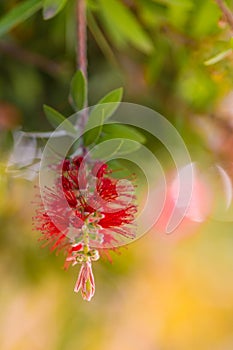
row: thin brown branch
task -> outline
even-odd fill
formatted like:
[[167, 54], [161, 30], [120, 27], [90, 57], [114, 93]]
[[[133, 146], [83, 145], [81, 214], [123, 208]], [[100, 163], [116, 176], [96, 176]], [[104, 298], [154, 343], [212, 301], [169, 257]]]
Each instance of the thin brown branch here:
[[[87, 29], [86, 0], [76, 0], [76, 28], [77, 36], [76, 50], [77, 64], [77, 68], [81, 70], [88, 83], [87, 64], [88, 64], [87, 59]], [[88, 111], [85, 109], [83, 111], [78, 125], [82, 133], [85, 128], [88, 118]], [[82, 148], [83, 155], [87, 154], [87, 150], [83, 143]], [[87, 96], [84, 107], [85, 108], [88, 106], [88, 101]]]
[[221, 10], [225, 19], [233, 31], [233, 14], [231, 10], [230, 10], [223, 0], [215, 0], [217, 4]]
[[86, 78], [87, 78], [87, 30], [86, 11], [86, 7], [85, 0], [77, 0], [76, 11], [76, 15], [77, 37], [77, 48], [76, 46], [77, 54], [77, 66], [83, 73]]
[[56, 76], [60, 75], [62, 71], [62, 66], [57, 63], [53, 61], [48, 59], [40, 54], [34, 53], [23, 48], [14, 43], [10, 43], [5, 41], [0, 41], [0, 52], [13, 57], [13, 58], [36, 67], [40, 69], [42, 71], [52, 76]]

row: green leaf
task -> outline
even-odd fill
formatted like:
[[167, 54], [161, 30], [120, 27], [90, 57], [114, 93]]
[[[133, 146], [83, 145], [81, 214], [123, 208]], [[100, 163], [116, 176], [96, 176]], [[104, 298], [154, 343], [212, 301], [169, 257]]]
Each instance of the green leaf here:
[[101, 99], [91, 112], [85, 129], [84, 131], [87, 131], [84, 136], [84, 141], [85, 147], [97, 141], [101, 133], [104, 121], [106, 121], [115, 111], [118, 107], [120, 101], [121, 101], [123, 93], [123, 88], [118, 89], [114, 90], [109, 93]]
[[78, 70], [72, 79], [71, 84], [70, 96], [72, 105], [76, 112], [77, 111], [82, 110], [85, 106], [87, 95], [87, 84], [86, 79], [83, 74], [81, 70]]
[[193, 20], [193, 24], [190, 28], [190, 34], [197, 38], [199, 40], [204, 37], [219, 32], [219, 28], [217, 24], [221, 16], [221, 12], [219, 8], [215, 2], [210, 0], [206, 0], [201, 2], [201, 5], [198, 10], [195, 14], [195, 16]]
[[4, 35], [17, 25], [29, 18], [39, 10], [42, 6], [42, 0], [28, 0], [26, 1], [17, 5], [10, 11], [4, 16], [0, 19], [0, 36]]
[[46, 20], [53, 18], [55, 16], [63, 9], [67, 2], [67, 0], [43, 0], [43, 18]]
[[[121, 102], [123, 94], [123, 88], [119, 88], [112, 91], [106, 95], [98, 102], [93, 111], [91, 114], [90, 118], [91, 120], [92, 114], [94, 118], [95, 117], [95, 113], [98, 109], [102, 109], [104, 107], [105, 120], [107, 120], [115, 111], [118, 107], [118, 103]], [[102, 104], [107, 104], [104, 106], [102, 106]], [[115, 104], [110, 104], [113, 103]]]
[[115, 26], [113, 26], [111, 20], [107, 15], [106, 13], [106, 16], [102, 10], [100, 13], [102, 18], [103, 24], [105, 28], [105, 32], [106, 32], [110, 40], [109, 41], [119, 49], [124, 49], [122, 48], [127, 47], [127, 39], [123, 33], [118, 30], [115, 29]]
[[[190, 17], [191, 10], [194, 5], [192, 2], [192, 4], [188, 3], [183, 0], [185, 2], [182, 4], [176, 4], [175, 1], [172, 5], [171, 3], [168, 10], [168, 19], [174, 27], [178, 28], [180, 30], [185, 31], [186, 26], [187, 28], [187, 23]], [[186, 6], [185, 4], [186, 2]]]
[[103, 103], [120, 102], [122, 100], [123, 92], [123, 88], [118, 88], [114, 90], [113, 90], [104, 96], [98, 103], [99, 104]]
[[65, 118], [64, 116], [50, 106], [44, 105], [43, 108], [46, 116], [50, 124], [55, 128], [57, 128], [61, 123], [65, 123], [63, 125], [63, 127], [68, 133], [73, 134], [77, 134], [77, 131], [70, 121]]
[[101, 139], [101, 143], [103, 140], [107, 140], [115, 138], [129, 139], [137, 142], [143, 144], [147, 141], [146, 140], [145, 136], [133, 127], [127, 125], [115, 123], [116, 124], [107, 124], [103, 125], [103, 133], [105, 134]]
[[125, 155], [133, 152], [139, 149], [141, 146], [140, 144], [136, 142], [131, 140], [114, 138], [114, 139], [106, 141], [105, 145], [103, 143], [96, 145], [96, 147], [92, 150], [91, 155], [93, 158], [97, 159], [106, 160], [111, 159], [114, 157], [118, 158]]
[[99, 125], [95, 127], [94, 127], [87, 131], [84, 135], [84, 145], [87, 146], [93, 143], [96, 143], [99, 138], [100, 137], [103, 126], [104, 120], [104, 109], [101, 110], [103, 111], [99, 111], [98, 121]]
[[132, 12], [118, 0], [99, 0], [100, 8], [100, 12], [104, 20], [108, 27], [108, 29], [112, 29], [109, 33], [116, 42], [124, 42], [124, 40], [128, 41], [138, 49], [145, 53], [149, 53], [153, 48], [153, 44], [151, 39], [148, 35], [144, 30]]

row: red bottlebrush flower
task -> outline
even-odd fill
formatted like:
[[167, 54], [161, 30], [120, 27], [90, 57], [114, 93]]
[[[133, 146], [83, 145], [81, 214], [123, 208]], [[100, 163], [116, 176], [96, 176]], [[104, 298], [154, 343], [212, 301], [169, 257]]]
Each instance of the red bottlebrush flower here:
[[96, 162], [92, 170], [92, 174], [98, 178], [105, 176], [103, 175], [108, 173], [108, 168], [107, 164], [106, 164], [102, 162]]
[[84, 299], [90, 300], [94, 293], [94, 280], [91, 268], [91, 261], [97, 260], [97, 256], [93, 248], [104, 249], [110, 249], [120, 245], [125, 244], [126, 240], [135, 238], [135, 228], [133, 224], [137, 210], [135, 202], [134, 188], [124, 181], [113, 178], [107, 164], [98, 161], [93, 164], [92, 170], [88, 171], [88, 165], [82, 157], [76, 157], [73, 159], [66, 159], [61, 166], [61, 172], [57, 177], [57, 181], [54, 188], [46, 189], [43, 196], [45, 203], [45, 207], [41, 204], [36, 216], [36, 229], [41, 231], [46, 244], [51, 244], [51, 249], [65, 249], [67, 254], [65, 265], [65, 269], [70, 265], [82, 264], [75, 291], [81, 290]]

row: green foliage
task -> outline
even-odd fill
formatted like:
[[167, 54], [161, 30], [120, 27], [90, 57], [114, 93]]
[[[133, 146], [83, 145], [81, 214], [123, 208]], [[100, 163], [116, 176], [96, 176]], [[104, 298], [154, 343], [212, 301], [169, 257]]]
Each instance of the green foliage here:
[[194, 4], [192, 1], [168, 1], [167, 3], [169, 6], [168, 13], [168, 17], [170, 21], [173, 26], [180, 30], [183, 30], [187, 24], [188, 19], [193, 8]]
[[73, 77], [71, 82], [70, 97], [71, 103], [75, 111], [78, 111], [84, 108], [86, 103], [87, 95], [87, 84], [86, 79], [83, 74], [80, 70], [78, 70]]
[[126, 139], [116, 138], [114, 138], [110, 140], [107, 140], [99, 145], [97, 145], [91, 153], [92, 157], [98, 159], [104, 160], [113, 159], [114, 157], [118, 158], [125, 155], [129, 154], [137, 150], [142, 146], [137, 142], [132, 140]]
[[194, 36], [199, 39], [208, 35], [212, 35], [218, 32], [219, 30], [217, 26], [216, 25], [221, 15], [221, 13], [218, 7], [214, 1], [208, 0], [207, 1], [203, 1], [199, 6], [198, 5], [197, 12], [194, 19], [193, 17], [193, 24], [191, 32], [193, 36]]
[[141, 144], [143, 144], [146, 142], [146, 138], [139, 131], [132, 127], [124, 124], [118, 124], [112, 123], [114, 124], [107, 124], [103, 125], [103, 135], [100, 140], [100, 142], [114, 138], [119, 138], [132, 140]]
[[103, 124], [102, 132], [97, 142], [97, 145], [95, 149], [92, 154], [94, 158], [106, 159], [109, 157], [120, 157], [131, 153], [139, 149], [142, 144], [146, 142], [146, 138], [137, 130], [133, 127], [123, 124], [119, 124], [114, 123], [110, 124]]
[[[106, 120], [114, 113], [118, 106], [118, 103], [121, 102], [123, 94], [123, 88], [119, 88], [112, 91], [107, 94], [98, 102], [93, 111], [93, 116], [94, 118], [94, 113], [98, 113], [98, 109], [103, 110], [104, 107], [104, 111], [105, 119]], [[107, 104], [103, 106], [102, 107], [103, 104]], [[115, 103], [116, 104], [111, 104], [111, 103]]]
[[67, 2], [67, 0], [43, 0], [43, 18], [46, 20], [53, 18], [55, 16], [63, 9]]
[[75, 135], [77, 132], [73, 125], [71, 124], [69, 120], [68, 120], [61, 114], [50, 106], [45, 105], [43, 106], [45, 114], [48, 120], [53, 127], [56, 128], [62, 123], [63, 123], [63, 129], [64, 129], [69, 133]]
[[85, 130], [86, 132], [84, 136], [84, 141], [85, 147], [93, 143], [97, 142], [101, 132], [103, 125], [104, 121], [111, 117], [111, 116], [115, 111], [118, 107], [118, 105], [122, 98], [123, 93], [123, 89], [119, 88], [109, 93], [100, 100], [92, 110], [89, 116], [87, 124]]
[[143, 52], [148, 53], [152, 51], [153, 45], [151, 38], [147, 34], [146, 32], [137, 20], [129, 10], [120, 2], [116, 0], [98, 0], [99, 4], [99, 11], [102, 18], [111, 38], [117, 45], [121, 46], [128, 42]]
[[[125, 86], [127, 91], [126, 100], [149, 105], [172, 120], [180, 119], [179, 127], [185, 123], [187, 108], [192, 116], [197, 112], [204, 113], [215, 108], [215, 104], [233, 87], [232, 52], [232, 44], [229, 38], [229, 27], [215, 1], [211, 0], [136, 0], [132, 2], [113, 0], [87, 0], [87, 15], [90, 32], [88, 72], [89, 78], [89, 104], [95, 101], [107, 91], [113, 91], [99, 102], [99, 106], [93, 107], [87, 127], [93, 128], [86, 133], [84, 139], [86, 146], [116, 137], [117, 135], [130, 137], [131, 129], [127, 130], [116, 125], [112, 126], [103, 124], [114, 112], [109, 102], [115, 102], [116, 107], [121, 100], [122, 90], [114, 90], [117, 86]], [[71, 82], [69, 101], [76, 112], [84, 107], [87, 100], [86, 80], [78, 70], [72, 80], [75, 67], [75, 52], [74, 48], [75, 36], [75, 1], [61, 0], [1, 0], [0, 11], [3, 15], [0, 20], [0, 36], [7, 34], [11, 47], [5, 51], [0, 49], [0, 99], [8, 101], [18, 106], [24, 116], [24, 123], [27, 129], [47, 128], [46, 121], [42, 118], [32, 118], [32, 115], [40, 115], [42, 103], [55, 106], [65, 115], [72, 114], [71, 108], [64, 98]], [[56, 127], [63, 119], [53, 115], [47, 119]], [[50, 22], [42, 20], [54, 17], [57, 13], [61, 13]], [[42, 8], [43, 16], [39, 13], [32, 18], [29, 18]], [[232, 1], [225, 1], [231, 11]]]
[[17, 25], [23, 22], [29, 18], [39, 10], [42, 6], [42, 0], [27, 0], [17, 5], [0, 19], [0, 36], [4, 35], [5, 34]]
[[106, 39], [98, 25], [98, 24], [95, 18], [92, 13], [92, 11], [88, 10], [87, 13], [87, 20], [89, 29], [96, 41], [98, 45], [106, 57], [112, 64], [117, 65], [116, 59], [115, 59], [113, 51], [107, 39]]
[[[115, 123], [105, 124], [103, 123], [112, 116], [118, 107], [120, 100], [121, 102], [123, 90], [121, 88], [113, 91], [108, 94], [101, 99], [91, 112], [86, 127], [86, 132], [84, 135], [84, 143], [86, 147], [92, 144], [97, 144], [97, 145], [91, 155], [95, 158], [106, 159], [109, 157], [119, 157], [135, 151], [146, 141], [144, 136], [134, 128], [127, 125]], [[89, 131], [88, 128], [92, 128]]]
[[216, 89], [211, 80], [209, 76], [205, 71], [200, 69], [198, 70], [196, 69], [194, 73], [191, 69], [186, 69], [180, 77], [180, 80], [178, 86], [178, 90], [182, 98], [189, 104], [193, 107], [199, 110], [210, 103], [216, 95]]

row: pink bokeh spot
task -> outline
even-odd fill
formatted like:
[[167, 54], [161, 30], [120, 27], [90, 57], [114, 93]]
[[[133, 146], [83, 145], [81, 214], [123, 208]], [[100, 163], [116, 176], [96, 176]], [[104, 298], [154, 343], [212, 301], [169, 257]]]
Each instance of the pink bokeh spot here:
[[[195, 233], [198, 228], [206, 221], [211, 213], [213, 205], [213, 194], [210, 183], [209, 184], [194, 162], [189, 165], [193, 167], [193, 186], [192, 193], [189, 204], [185, 207], [186, 203], [181, 201], [177, 205], [176, 201], [179, 189], [179, 185], [178, 176], [173, 173], [167, 176], [167, 191], [164, 206], [158, 219], [152, 229], [152, 231], [160, 232], [169, 239], [177, 239]], [[174, 209], [184, 211], [184, 217], [179, 225], [171, 234], [167, 235], [165, 234], [167, 225]], [[160, 195], [160, 192], [158, 188], [157, 195], [158, 199]], [[180, 189], [182, 192], [182, 184], [180, 184]], [[182, 172], [185, 169], [181, 169]]]

